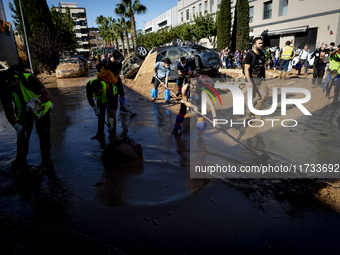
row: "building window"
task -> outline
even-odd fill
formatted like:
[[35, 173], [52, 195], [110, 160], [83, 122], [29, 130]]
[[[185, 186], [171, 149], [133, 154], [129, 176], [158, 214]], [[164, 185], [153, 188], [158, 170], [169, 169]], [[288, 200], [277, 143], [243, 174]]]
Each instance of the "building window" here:
[[164, 21], [158, 24], [159, 28], [166, 26], [167, 26], [167, 20]]
[[280, 0], [279, 7], [279, 16], [282, 16], [287, 15], [288, 9], [288, 0]]
[[204, 13], [205, 15], [208, 11], [208, 3], [209, 2], [205, 1], [204, 6]]
[[193, 17], [195, 14], [195, 5], [193, 8]]
[[253, 21], [254, 10], [254, 6], [253, 6], [249, 8], [249, 23], [252, 23]]
[[104, 39], [100, 36], [98, 36], [97, 39], [98, 41], [102, 41]]
[[199, 4], [199, 12], [201, 15], [202, 11], [202, 4]]
[[214, 4], [214, 0], [210, 0], [210, 12], [213, 12]]
[[186, 20], [189, 20], [189, 10], [186, 10]]
[[103, 47], [103, 44], [98, 44], [98, 47]]
[[263, 19], [270, 19], [272, 16], [272, 1], [267, 1], [269, 2], [265, 2], [264, 5]]
[[181, 12], [181, 22], [183, 22], [183, 12]]
[[152, 31], [152, 28], [149, 28], [145, 30], [145, 33], [148, 33]]

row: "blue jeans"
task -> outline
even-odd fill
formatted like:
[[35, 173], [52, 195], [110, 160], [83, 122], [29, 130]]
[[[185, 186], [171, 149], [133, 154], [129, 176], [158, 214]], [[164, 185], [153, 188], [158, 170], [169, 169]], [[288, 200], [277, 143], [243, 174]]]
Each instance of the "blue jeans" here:
[[288, 67], [290, 60], [285, 60], [281, 59], [280, 70], [281, 71], [282, 71], [286, 72], [288, 69]]
[[[324, 92], [326, 90], [327, 86], [331, 79], [329, 72], [327, 73], [329, 74], [327, 74], [325, 82], [322, 87], [322, 91]], [[338, 84], [336, 83], [340, 83], [340, 73], [335, 79], [335, 83]], [[329, 69], [328, 71], [330, 71]]]
[[240, 68], [240, 60], [238, 59], [236, 59], [237, 68]]
[[274, 58], [273, 63], [274, 61], [274, 67], [276, 70], [277, 63], [278, 65], [279, 59], [278, 58]]

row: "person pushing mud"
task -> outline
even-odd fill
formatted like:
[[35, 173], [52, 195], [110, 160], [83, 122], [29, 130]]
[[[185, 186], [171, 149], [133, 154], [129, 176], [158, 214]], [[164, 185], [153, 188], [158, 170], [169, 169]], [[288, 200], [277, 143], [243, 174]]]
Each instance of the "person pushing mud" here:
[[35, 122], [36, 127], [40, 142], [40, 146], [42, 162], [42, 167], [50, 167], [52, 163], [51, 157], [50, 122], [50, 110], [52, 97], [50, 93], [37, 77], [30, 73], [14, 70], [8, 70], [0, 72], [0, 99], [5, 111], [5, 113], [9, 123], [13, 126], [17, 133], [17, 155], [15, 160], [11, 163], [13, 167], [27, 167], [27, 157], [29, 146], [29, 141], [34, 123]]
[[[109, 56], [98, 64], [96, 66], [97, 72], [101, 72], [102, 68], [108, 70], [115, 74], [118, 80], [115, 84], [117, 86], [118, 90], [120, 106], [119, 110], [124, 113], [129, 111], [125, 107], [126, 102], [124, 89], [123, 86], [121, 79], [119, 75], [122, 69], [122, 59], [123, 57], [119, 51], [115, 50], [112, 54], [109, 54]], [[113, 84], [113, 81], [109, 83]]]
[[[86, 93], [88, 101], [94, 111], [96, 116], [98, 116], [98, 130], [95, 136], [90, 139], [98, 139], [105, 138], [104, 128], [105, 120], [105, 114], [107, 110], [109, 118], [109, 124], [110, 140], [115, 137], [116, 123], [116, 112], [118, 105], [118, 90], [117, 86], [113, 84], [109, 84], [96, 78], [89, 81], [86, 86]], [[96, 105], [93, 98], [96, 98]]]
[[[202, 94], [207, 92], [198, 89], [199, 85], [200, 87], [200, 82], [198, 78], [194, 76], [190, 76], [187, 84], [183, 86], [182, 91], [182, 100], [179, 113], [176, 117], [176, 119], [172, 133], [176, 135], [181, 133], [182, 128], [181, 124], [183, 123], [185, 115], [189, 110], [190, 107], [194, 112], [198, 113], [198, 106], [196, 106], [201, 104], [201, 100]], [[197, 121], [196, 128], [198, 131], [198, 135], [202, 135], [207, 128], [207, 124], [204, 117], [200, 116], [197, 116]], [[214, 104], [208, 95], [207, 98], [207, 104], [211, 111], [214, 119], [216, 117], [216, 110]]]

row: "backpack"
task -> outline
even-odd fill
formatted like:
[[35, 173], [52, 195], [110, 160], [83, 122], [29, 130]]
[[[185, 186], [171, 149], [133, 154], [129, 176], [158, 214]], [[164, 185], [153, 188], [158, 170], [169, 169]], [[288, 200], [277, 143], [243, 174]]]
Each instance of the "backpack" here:
[[[252, 61], [251, 66], [254, 66], [255, 65], [256, 57], [256, 56], [253, 50], [250, 50], [248, 54], [251, 54], [252, 56]], [[242, 72], [245, 76], [244, 69], [245, 63], [244, 65], [243, 63]]]

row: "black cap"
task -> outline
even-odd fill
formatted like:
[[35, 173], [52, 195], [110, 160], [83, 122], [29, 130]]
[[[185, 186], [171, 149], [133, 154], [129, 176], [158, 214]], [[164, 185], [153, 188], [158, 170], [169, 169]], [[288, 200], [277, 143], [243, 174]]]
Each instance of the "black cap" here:
[[114, 58], [122, 57], [122, 55], [118, 50], [114, 50], [112, 54]]

